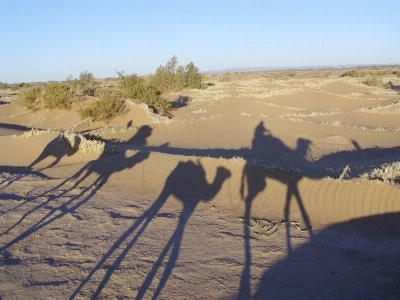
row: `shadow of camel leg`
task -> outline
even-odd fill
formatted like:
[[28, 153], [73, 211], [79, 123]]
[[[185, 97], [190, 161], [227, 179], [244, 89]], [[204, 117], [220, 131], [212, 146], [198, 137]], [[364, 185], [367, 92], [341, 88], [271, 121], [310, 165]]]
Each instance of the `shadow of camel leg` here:
[[169, 277], [172, 271], [175, 266], [177, 261], [186, 223], [187, 223], [195, 208], [195, 206], [191, 206], [193, 207], [185, 208], [181, 215], [177, 226], [175, 231], [164, 248], [158, 259], [154, 264], [152, 268], [148, 274], [139, 291], [138, 295], [136, 299], [142, 299], [150, 286], [154, 278], [164, 259], [167, 255], [171, 248], [172, 248], [171, 254], [167, 264], [166, 265], [162, 276], [155, 292], [151, 299], [156, 299], [161, 292]]
[[312, 226], [305, 208], [302, 201], [301, 197], [296, 186], [293, 193], [295, 196], [298, 204], [301, 211], [304, 222], [306, 226], [306, 228], [304, 229], [308, 230], [309, 233], [312, 238], [313, 235], [312, 230]]
[[244, 266], [241, 277], [240, 284], [239, 293], [236, 299], [250, 299], [251, 295], [250, 294], [250, 287], [251, 265], [251, 260], [250, 237], [250, 230], [249, 226], [250, 218], [251, 202], [255, 196], [255, 194], [253, 198], [248, 196], [245, 200], [245, 206], [246, 204], [244, 219], [244, 237], [245, 259]]
[[157, 201], [138, 219], [134, 223], [113, 245], [97, 264], [74, 292], [69, 299], [71, 300], [75, 298], [76, 296], [89, 281], [93, 276], [101, 267], [106, 261], [126, 240], [139, 226], [143, 223], [139, 230], [133, 237], [129, 244], [125, 248], [124, 250], [109, 269], [103, 278], [97, 289], [91, 299], [96, 299], [100, 294], [102, 290], [105, 286], [113, 273], [115, 269], [116, 270], [123, 260], [128, 252], [136, 242], [153, 218], [153, 215], [157, 213], [161, 208], [165, 202], [168, 197], [168, 195], [161, 194]]
[[288, 248], [288, 253], [292, 253], [292, 249], [290, 241], [290, 222], [289, 218], [290, 212], [290, 203], [292, 196], [294, 196], [300, 209], [303, 219], [310, 236], [312, 237], [313, 236], [311, 223], [303, 203], [299, 192], [297, 186], [297, 184], [289, 184], [288, 189], [287, 195], [284, 216], [285, 214], [286, 230], [286, 236]]
[[288, 186], [288, 188], [285, 206], [284, 213], [284, 219], [286, 226], [286, 236], [287, 244], [288, 254], [291, 254], [292, 253], [292, 249], [290, 239], [290, 226], [289, 222], [290, 208], [290, 204], [291, 198], [293, 194], [292, 190], [290, 186]]

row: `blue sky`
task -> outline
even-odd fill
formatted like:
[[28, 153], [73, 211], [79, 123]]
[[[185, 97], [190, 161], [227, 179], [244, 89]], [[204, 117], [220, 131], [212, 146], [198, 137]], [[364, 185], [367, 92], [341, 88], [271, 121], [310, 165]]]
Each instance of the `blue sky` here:
[[82, 71], [89, 70], [96, 78], [117, 77], [115, 69], [142, 75], [153, 73], [159, 65], [164, 65], [173, 55], [177, 56], [180, 65], [185, 65], [192, 61], [202, 71], [249, 67], [289, 67], [358, 64], [400, 64], [399, 16], [400, 1], [338, 0], [291, 0], [258, 1], [212, 0], [141, 1], [115, 0], [78, 1], [70, 0], [32, 1], [2, 0], [0, 6], [0, 81], [9, 83], [56, 80], [65, 80], [70, 73], [77, 78]]

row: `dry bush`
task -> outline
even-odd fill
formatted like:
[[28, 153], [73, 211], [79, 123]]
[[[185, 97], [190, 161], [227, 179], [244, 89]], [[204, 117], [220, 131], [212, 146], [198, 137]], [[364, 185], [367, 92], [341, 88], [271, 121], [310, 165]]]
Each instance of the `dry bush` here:
[[9, 84], [1, 82], [0, 83], [0, 90], [5, 90], [9, 88]]
[[64, 142], [72, 148], [84, 152], [84, 153], [93, 152], [104, 154], [112, 154], [119, 153], [119, 149], [113, 145], [110, 145], [100, 141], [96, 140], [90, 140], [86, 139], [83, 135], [67, 131], [62, 131], [59, 135], [59, 141]]
[[346, 76], [358, 78], [368, 76], [366, 75], [370, 75], [370, 72], [365, 71], [361, 71], [354, 69], [353, 69], [349, 71], [344, 72], [339, 76], [344, 77]]
[[382, 84], [382, 79], [381, 77], [371, 76], [373, 77], [368, 77], [367, 79], [363, 81], [364, 84], [368, 86], [374, 86], [374, 87], [378, 86]]
[[22, 106], [30, 110], [34, 111], [38, 109], [39, 101], [39, 99], [42, 93], [42, 87], [40, 86], [31, 86], [24, 89], [18, 94], [17, 99], [17, 103]]
[[85, 71], [80, 73], [79, 79], [75, 79], [73, 80], [71, 75], [67, 78], [66, 82], [71, 88], [74, 92], [76, 99], [74, 100], [77, 100], [85, 96], [95, 96], [96, 92], [97, 91], [99, 87], [99, 83], [95, 80], [95, 78], [93, 74], [88, 72], [89, 71]]
[[376, 168], [374, 169], [370, 172], [362, 174], [360, 177], [367, 180], [377, 180], [382, 182], [386, 184], [394, 184], [400, 180], [400, 162], [395, 162], [391, 164], [385, 164], [380, 167], [381, 168]]
[[108, 121], [123, 113], [126, 109], [125, 104], [120, 94], [110, 89], [106, 89], [99, 92], [99, 96], [100, 100], [94, 102], [87, 107], [78, 111], [82, 120], [85, 119], [90, 118], [95, 121]]
[[232, 81], [231, 73], [229, 72], [224, 73], [221, 77], [220, 77], [218, 81], [221, 82], [228, 82]]
[[50, 130], [42, 130], [34, 128], [33, 128], [29, 131], [27, 131], [23, 133], [20, 135], [13, 135], [14, 138], [30, 138], [34, 136], [38, 136], [42, 134], [49, 133], [52, 131]]
[[24, 83], [20, 84], [25, 88], [19, 93], [18, 100], [19, 104], [31, 110], [39, 109], [38, 108], [41, 99], [45, 108], [54, 109], [63, 109], [68, 110], [71, 108], [71, 104], [79, 100], [86, 95], [95, 95], [99, 85], [95, 80], [93, 74], [86, 71], [80, 74], [80, 78], [73, 80], [70, 75], [65, 82], [53, 82], [43, 86], [30, 86]]

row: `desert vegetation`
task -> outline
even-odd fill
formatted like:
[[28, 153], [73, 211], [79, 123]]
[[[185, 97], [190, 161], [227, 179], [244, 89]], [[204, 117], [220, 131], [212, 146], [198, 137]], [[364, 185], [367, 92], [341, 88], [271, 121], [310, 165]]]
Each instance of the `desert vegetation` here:
[[[342, 221], [365, 215], [374, 216], [361, 226], [368, 235], [374, 227], [381, 230], [378, 234], [392, 233], [398, 222], [400, 207], [399, 123], [400, 103], [398, 68], [377, 69], [369, 67], [345, 69], [275, 70], [259, 72], [230, 72], [230, 81], [220, 80], [224, 73], [213, 73], [201, 75], [209, 88], [163, 91], [153, 84], [150, 76], [143, 77], [118, 71], [116, 78], [98, 79], [85, 70], [76, 80], [71, 76], [62, 82], [33, 83], [14, 92], [9, 89], [0, 91], [1, 187], [3, 258], [0, 254], [5, 281], [0, 280], [0, 297], [21, 299], [42, 298], [156, 298], [157, 281], [165, 281], [160, 297], [173, 299], [178, 293], [189, 300], [199, 294], [185, 292], [200, 284], [204, 286], [212, 279], [214, 289], [204, 297], [252, 299], [221, 292], [227, 282], [235, 290], [241, 289], [237, 259], [232, 266], [232, 257], [241, 258], [249, 271], [240, 277], [251, 279], [245, 286], [256, 289], [265, 282], [266, 290], [271, 288], [263, 274], [274, 262], [294, 258], [281, 272], [272, 271], [270, 279], [288, 273], [303, 259], [302, 272], [315, 278], [315, 270], [323, 269], [326, 280], [323, 290], [329, 290], [336, 267], [342, 262], [357, 270], [368, 270], [370, 275], [357, 281], [362, 290], [364, 278], [373, 283], [379, 275], [397, 296], [398, 253], [393, 249], [395, 261], [369, 253], [365, 236], [355, 243], [355, 231], [342, 240], [330, 229], [324, 237], [326, 244], [320, 243], [318, 230], [327, 224], [339, 224], [343, 235]], [[376, 225], [375, 217], [383, 213], [389, 216], [388, 226]], [[316, 260], [308, 254], [320, 251], [322, 245], [327, 251]], [[296, 255], [303, 242], [308, 246], [302, 257]], [[376, 84], [362, 83], [374, 78], [383, 79]], [[228, 253], [220, 244], [221, 239], [230, 245]], [[173, 119], [165, 115], [173, 103]], [[186, 78], [177, 66], [174, 76]], [[207, 254], [215, 264], [203, 264]], [[219, 286], [213, 275], [224, 279]], [[203, 252], [206, 243], [213, 252]], [[293, 283], [298, 286], [298, 276], [293, 276]], [[384, 239], [384, 247], [393, 244]], [[350, 272], [344, 283], [355, 274]], [[371, 290], [381, 287], [380, 281]], [[66, 271], [59, 272], [60, 263]], [[190, 274], [183, 277], [170, 274]], [[390, 294], [385, 289], [380, 296]], [[265, 298], [263, 293], [253, 298]]]
[[150, 85], [156, 88], [162, 92], [177, 91], [181, 91], [184, 89], [194, 88], [195, 89], [202, 89], [206, 87], [202, 82], [202, 76], [199, 72], [199, 69], [191, 62], [184, 67], [182, 66], [178, 66], [178, 61], [176, 56], [173, 56], [167, 63], [164, 67], [160, 65], [157, 69], [155, 74], [150, 77]]
[[221, 82], [228, 82], [232, 80], [231, 73], [229, 72], [224, 73], [221, 77], [220, 77], [218, 81]]
[[137, 103], [144, 103], [162, 115], [167, 114], [172, 108], [172, 104], [166, 99], [161, 96], [161, 91], [154, 86], [150, 83], [146, 82], [146, 80], [137, 76], [136, 74], [129, 75], [125, 75], [123, 71], [118, 73], [119, 77], [118, 82], [118, 86], [119, 90], [123, 97], [134, 100]]
[[383, 81], [381, 77], [373, 76], [371, 76], [367, 78], [362, 82], [366, 85], [369, 86], [377, 86], [381, 85]]
[[126, 111], [126, 107], [124, 102], [119, 92], [111, 89], [105, 89], [97, 92], [97, 96], [99, 100], [92, 102], [89, 106], [85, 108], [81, 108], [78, 112], [82, 120], [89, 118], [91, 118], [95, 121], [105, 121], [107, 122], [119, 115]]
[[[160, 115], [168, 115], [173, 108], [172, 103], [161, 95], [166, 92], [175, 91], [180, 91], [191, 88], [202, 89], [206, 87], [202, 82], [202, 76], [199, 72], [199, 69], [191, 62], [184, 67], [179, 65], [175, 55], [165, 66], [161, 66], [157, 69], [156, 73], [147, 80], [134, 74], [128, 75], [121, 71], [116, 71], [118, 75], [118, 80], [117, 89], [112, 86], [102, 86], [92, 73], [85, 71], [80, 74], [79, 78], [73, 79], [71, 74], [64, 82], [52, 82], [45, 84], [33, 85], [19, 84], [18, 86], [23, 87], [19, 93], [17, 103], [31, 111], [37, 110], [41, 108], [69, 110], [73, 104], [91, 97], [95, 98], [91, 104], [79, 110], [80, 117], [84, 119], [90, 117], [94, 120], [103, 121], [108, 121], [125, 111], [124, 99], [129, 99], [138, 104], [143, 103]], [[2, 82], [0, 88], [5, 89], [10, 88], [10, 85]]]

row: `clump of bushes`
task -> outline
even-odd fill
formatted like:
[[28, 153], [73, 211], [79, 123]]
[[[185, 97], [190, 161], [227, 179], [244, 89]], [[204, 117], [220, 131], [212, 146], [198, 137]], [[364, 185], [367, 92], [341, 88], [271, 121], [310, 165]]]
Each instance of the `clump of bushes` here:
[[84, 96], [94, 96], [96, 92], [96, 91], [99, 87], [99, 85], [96, 81], [93, 74], [86, 71], [80, 73], [79, 79], [76, 79], [72, 80], [72, 76], [70, 75], [67, 79], [66, 83], [67, 82], [75, 92], [75, 95], [79, 98], [80, 98]]
[[23, 83], [17, 85], [25, 88], [18, 94], [18, 103], [30, 110], [37, 110], [41, 102], [45, 108], [54, 109], [62, 109], [69, 110], [73, 102], [75, 102], [87, 95], [94, 96], [99, 86], [92, 73], [84, 72], [80, 73], [79, 79], [73, 79], [70, 75], [65, 82], [53, 82], [42, 87], [34, 86], [30, 86]]
[[199, 72], [198, 68], [194, 66], [193, 61], [184, 67], [178, 65], [177, 57], [173, 56], [167, 63], [164, 67], [160, 65], [157, 69], [155, 74], [151, 76], [150, 81], [150, 85], [153, 86], [162, 92], [175, 91], [180, 91], [184, 89], [191, 88], [202, 89], [206, 87], [202, 82], [202, 76]]
[[22, 88], [27, 87], [30, 85], [27, 83], [21, 82], [23, 83], [16, 83], [12, 84], [4, 83], [0, 82], [0, 89], [3, 90], [10, 89], [12, 91], [16, 91]]
[[123, 113], [126, 109], [125, 104], [119, 92], [109, 89], [105, 89], [98, 93], [99, 100], [94, 102], [87, 107], [78, 111], [80, 115], [81, 119], [91, 118], [95, 121], [105, 121], [107, 122], [111, 119]]
[[381, 85], [382, 83], [382, 79], [381, 77], [371, 76], [373, 77], [365, 78], [367, 79], [363, 81], [364, 84], [370, 86], [376, 86], [374, 87]]
[[155, 110], [160, 114], [164, 115], [168, 113], [172, 108], [172, 104], [166, 99], [161, 96], [161, 91], [151, 84], [146, 82], [143, 78], [139, 78], [136, 74], [129, 75], [125, 75], [124, 72], [118, 72], [119, 78], [118, 86], [121, 93], [123, 97], [129, 98], [134, 100], [139, 103], [145, 103], [150, 107]]
[[17, 99], [17, 103], [25, 107], [30, 110], [34, 111], [38, 109], [38, 103], [37, 99], [41, 97], [42, 91], [42, 87], [40, 86], [28, 86], [28, 87], [22, 90], [18, 95]]
[[1, 90], [5, 90], [8, 89], [9, 85], [6, 83], [4, 83], [0, 82], [0, 88]]
[[357, 70], [353, 69], [354, 70], [347, 71], [341, 74], [341, 77], [345, 77], [346, 76], [360, 78], [358, 77], [363, 77], [363, 74]]
[[367, 180], [375, 180], [380, 181], [386, 184], [390, 184], [394, 185], [400, 181], [400, 162], [394, 162], [391, 164], [385, 164], [381, 166], [378, 168], [376, 168], [369, 172], [362, 174], [360, 177]]
[[219, 79], [219, 82], [228, 82], [232, 80], [231, 75], [231, 73], [229, 72], [224, 73]]
[[44, 87], [42, 95], [42, 99], [45, 108], [54, 109], [61, 109], [70, 110], [75, 94], [74, 89], [67, 83], [63, 83], [54, 82]]
[[16, 91], [24, 87], [28, 87], [30, 85], [27, 83], [21, 82], [23, 83], [16, 83], [9, 85], [9, 87], [11, 90], [12, 91]]

